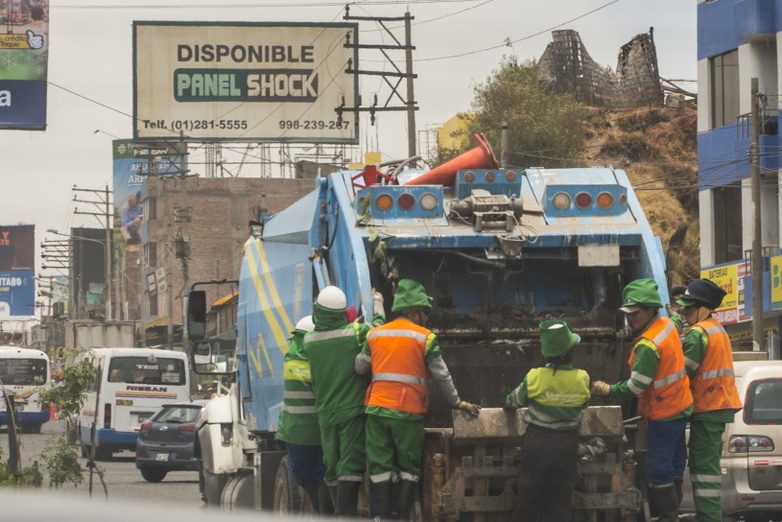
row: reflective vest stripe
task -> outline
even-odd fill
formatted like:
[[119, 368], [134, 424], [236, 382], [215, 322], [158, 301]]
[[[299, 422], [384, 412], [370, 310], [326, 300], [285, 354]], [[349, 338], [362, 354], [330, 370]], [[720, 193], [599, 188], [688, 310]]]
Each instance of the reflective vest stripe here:
[[311, 332], [306, 334], [305, 338], [306, 342], [313, 342], [333, 339], [343, 337], [351, 337], [355, 335], [355, 330], [352, 328], [344, 328], [346, 329], [328, 331], [322, 332]]
[[675, 327], [675, 324], [670, 320], [665, 327], [651, 340], [655, 345], [658, 345], [664, 341], [668, 337]]
[[382, 330], [372, 330], [368, 335], [368, 339], [375, 339], [381, 337], [399, 337], [415, 339], [420, 342], [425, 342], [428, 334], [409, 330], [390, 330], [384, 329]]
[[714, 334], [723, 333], [727, 334], [727, 333], [721, 325], [717, 325], [719, 326], [712, 326], [705, 328], [704, 329], [707, 334]]
[[686, 373], [684, 369], [682, 369], [662, 379], [656, 380], [654, 382], [655, 387], [661, 387], [672, 383], [685, 377]]
[[734, 376], [734, 373], [732, 369], [721, 369], [717, 370], [714, 370], [702, 373], [702, 377], [705, 379], [710, 379], [723, 376]]
[[315, 395], [310, 391], [284, 391], [284, 399], [315, 399]]
[[714, 497], [718, 498], [721, 497], [721, 489], [710, 489], [693, 487], [693, 492], [695, 497]]
[[710, 483], [721, 483], [721, 475], [693, 474], [691, 476], [693, 482]]
[[292, 406], [284, 403], [283, 410], [292, 414], [312, 414], [316, 413], [315, 406]]
[[689, 368], [695, 370], [699, 367], [698, 363], [690, 359], [685, 357], [685, 365]]
[[373, 374], [372, 381], [385, 381], [409, 383], [420, 385], [424, 385], [426, 383], [426, 379], [419, 377], [411, 375], [395, 373], [387, 373], [383, 373]]

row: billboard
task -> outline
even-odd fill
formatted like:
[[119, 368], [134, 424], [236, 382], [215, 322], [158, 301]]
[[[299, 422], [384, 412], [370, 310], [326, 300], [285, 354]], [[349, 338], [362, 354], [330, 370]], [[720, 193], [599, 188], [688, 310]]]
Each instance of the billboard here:
[[35, 243], [34, 235], [35, 225], [16, 225], [8, 226], [0, 225], [0, 271], [24, 270], [33, 271], [35, 259], [34, 255]]
[[0, 320], [26, 320], [34, 317], [35, 307], [35, 280], [33, 271], [24, 271], [16, 270], [14, 271], [0, 271]]
[[0, 129], [44, 130], [46, 126], [47, 69], [49, 38], [48, 28], [49, 22], [49, 0], [2, 0], [0, 4], [0, 51]]
[[333, 143], [358, 143], [358, 124], [347, 111], [340, 121], [335, 110], [340, 105], [357, 106], [358, 75], [345, 73], [349, 63], [357, 69], [357, 49], [346, 49], [345, 42], [357, 45], [358, 27], [357, 23], [327, 23], [147, 22], [135, 21], [133, 27], [134, 55], [134, 137], [138, 139], [178, 138], [181, 132], [185, 139], [201, 140]]

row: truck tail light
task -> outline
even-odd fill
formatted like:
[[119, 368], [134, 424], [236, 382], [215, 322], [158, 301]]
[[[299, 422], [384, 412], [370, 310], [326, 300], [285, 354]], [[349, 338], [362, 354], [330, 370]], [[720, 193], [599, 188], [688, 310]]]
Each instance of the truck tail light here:
[[111, 420], [112, 422], [111, 414], [112, 416], [111, 408], [111, 404], [109, 403], [105, 403], [104, 406], [104, 420], [103, 427], [107, 429], [112, 427], [111, 426]]
[[427, 211], [434, 210], [437, 206], [438, 202], [437, 198], [434, 194], [430, 193], [424, 193], [420, 198], [420, 204], [423, 209]]
[[563, 192], [559, 192], [552, 197], [552, 203], [556, 209], [563, 211], [569, 209], [571, 202], [571, 198], [567, 193]]
[[601, 192], [597, 197], [597, 206], [601, 209], [607, 209], [613, 206], [614, 198], [612, 194], [608, 192]]
[[412, 194], [408, 193], [404, 193], [399, 196], [397, 201], [400, 208], [406, 211], [412, 209], [415, 204], [416, 198]]
[[585, 192], [579, 192], [575, 198], [575, 202], [576, 206], [580, 209], [586, 209], [592, 206], [593, 201], [592, 197], [589, 193]]
[[383, 211], [387, 211], [391, 209], [393, 205], [393, 198], [388, 194], [381, 194], [376, 198], [375, 203], [378, 209]]

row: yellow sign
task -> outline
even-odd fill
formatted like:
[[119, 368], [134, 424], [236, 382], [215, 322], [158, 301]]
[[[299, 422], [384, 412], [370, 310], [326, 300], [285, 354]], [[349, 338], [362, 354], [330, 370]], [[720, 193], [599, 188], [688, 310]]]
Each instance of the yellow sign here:
[[735, 264], [712, 268], [701, 271], [701, 277], [711, 280], [726, 292], [725, 296], [720, 307], [716, 309], [718, 311], [726, 309], [735, 309], [738, 304], [738, 289], [737, 264]]
[[772, 309], [778, 309], [780, 304], [782, 304], [782, 256], [770, 257], [770, 269], [771, 291], [771, 297]]

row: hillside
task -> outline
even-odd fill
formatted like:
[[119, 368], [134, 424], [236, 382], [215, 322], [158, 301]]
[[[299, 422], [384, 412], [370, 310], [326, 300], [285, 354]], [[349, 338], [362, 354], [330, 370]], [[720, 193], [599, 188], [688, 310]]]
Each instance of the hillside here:
[[611, 165], [626, 171], [655, 233], [661, 238], [664, 249], [667, 253], [671, 237], [681, 223], [690, 223], [679, 258], [678, 268], [673, 274], [672, 284], [684, 284], [699, 276], [700, 264], [699, 250], [700, 232], [698, 217], [697, 154], [697, 110], [693, 105], [674, 108], [651, 108], [617, 111], [593, 109], [584, 126], [586, 138], [582, 158], [587, 165]]

